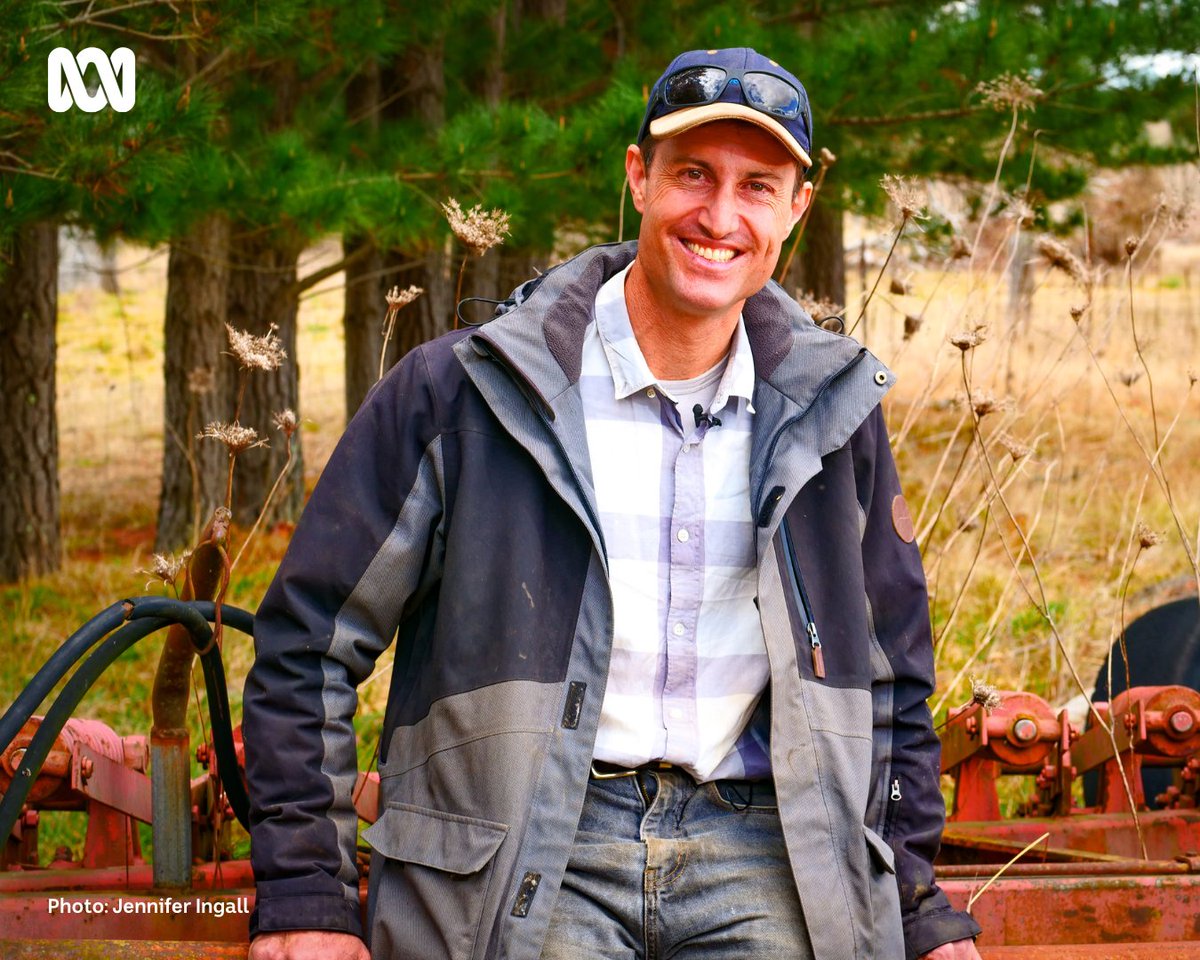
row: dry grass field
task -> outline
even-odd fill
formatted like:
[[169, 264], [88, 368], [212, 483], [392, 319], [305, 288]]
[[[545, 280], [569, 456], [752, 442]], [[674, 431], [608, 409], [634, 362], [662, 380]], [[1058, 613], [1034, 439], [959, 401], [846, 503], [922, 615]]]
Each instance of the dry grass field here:
[[[1007, 234], [995, 243], [994, 269], [967, 269], [961, 261], [910, 267], [901, 285], [884, 280], [869, 307], [868, 345], [900, 375], [885, 408], [930, 581], [939, 681], [933, 704], [938, 715], [969, 698], [972, 675], [1002, 688], [1032, 690], [1056, 707], [1090, 685], [1121, 623], [1147, 608], [1156, 583], [1194, 574], [1200, 531], [1200, 250], [1147, 241], [1127, 266], [1111, 266], [1089, 289], [1033, 252], [1031, 308], [1018, 323], [1003, 268], [1011, 247]], [[122, 248], [119, 297], [84, 288], [60, 297], [58, 392], [66, 561], [60, 574], [0, 587], [0, 703], [8, 703], [59, 642], [94, 612], [126, 596], [164, 589], [139, 570], [150, 566], [162, 439], [161, 336], [167, 252]], [[311, 488], [343, 426], [340, 275], [308, 293], [300, 315], [301, 414], [306, 480]], [[122, 733], [147, 732], [155, 650], [150, 640], [125, 655], [78, 711], [105, 721]], [[287, 543], [286, 529], [258, 534], [235, 576], [227, 602], [254, 609]], [[368, 759], [387, 689], [386, 662], [363, 690], [362, 753]], [[235, 715], [251, 650], [248, 639], [229, 633], [224, 648]], [[338, 245], [330, 241], [304, 254], [302, 273], [336, 256]], [[862, 295], [852, 278], [848, 322], [854, 321]], [[235, 530], [235, 550], [246, 532]]]

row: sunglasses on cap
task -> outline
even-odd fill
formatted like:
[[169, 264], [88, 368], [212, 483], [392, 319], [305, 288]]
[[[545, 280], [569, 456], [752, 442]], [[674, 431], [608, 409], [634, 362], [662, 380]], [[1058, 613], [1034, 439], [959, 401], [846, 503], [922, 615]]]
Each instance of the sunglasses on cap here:
[[[754, 109], [771, 116], [785, 120], [802, 119], [805, 131], [810, 137], [812, 126], [807, 98], [793, 85], [780, 77], [759, 70], [739, 71], [711, 65], [686, 67], [668, 76], [658, 86], [655, 97], [668, 107], [677, 108], [707, 105], [719, 101], [727, 86], [733, 85], [740, 89], [743, 100]], [[638, 139], [639, 143], [647, 136], [654, 111], [653, 102], [647, 111]]]

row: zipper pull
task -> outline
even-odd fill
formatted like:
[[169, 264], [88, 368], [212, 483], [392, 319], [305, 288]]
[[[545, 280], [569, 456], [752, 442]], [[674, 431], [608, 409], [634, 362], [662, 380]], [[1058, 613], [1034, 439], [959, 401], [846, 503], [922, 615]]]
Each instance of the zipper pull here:
[[900, 788], [900, 783], [898, 778], [892, 780], [890, 799], [893, 801], [898, 801], [902, 799]]
[[815, 677], [819, 679], [824, 679], [826, 675], [821, 642], [819, 638], [815, 624], [810, 620], [807, 628], [810, 640], [812, 655], [812, 664]]

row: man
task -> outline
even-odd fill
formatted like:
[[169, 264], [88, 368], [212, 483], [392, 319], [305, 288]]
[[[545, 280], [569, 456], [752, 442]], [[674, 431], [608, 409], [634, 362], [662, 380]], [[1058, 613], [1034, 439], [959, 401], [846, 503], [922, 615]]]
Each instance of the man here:
[[367, 934], [375, 958], [822, 958], [974, 958], [975, 922], [951, 908], [931, 877], [943, 821], [936, 741], [926, 703], [934, 675], [924, 580], [878, 405], [893, 376], [855, 341], [817, 328], [770, 279], [782, 244], [810, 201], [811, 121], [805, 90], [792, 74], [749, 49], [683, 53], [654, 86], [641, 132], [625, 161], [634, 204], [643, 215], [638, 244], [597, 246], [520, 288], [489, 325], [445, 336], [409, 354], [370, 395], [334, 453], [257, 617], [258, 657], [246, 684], [245, 721], [258, 901], [252, 924], [254, 958], [361, 958], [353, 807], [355, 689], [396, 634], [397, 646], [379, 759], [382, 817], [364, 834], [374, 848]]

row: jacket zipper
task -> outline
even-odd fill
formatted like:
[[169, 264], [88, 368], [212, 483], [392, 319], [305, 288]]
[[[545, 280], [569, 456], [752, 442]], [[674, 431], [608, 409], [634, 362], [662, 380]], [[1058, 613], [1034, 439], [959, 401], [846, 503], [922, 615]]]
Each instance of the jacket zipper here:
[[[797, 559], [785, 515], [780, 524], [786, 560], [791, 574], [792, 586], [807, 622], [806, 630], [809, 638], [814, 676], [820, 680], [826, 677], [822, 646], [812, 610]], [[856, 354], [840, 368], [832, 373], [821, 382], [805, 410], [784, 423], [776, 432], [767, 451], [766, 462], [770, 462], [779, 439], [787, 429], [800, 420], [811, 410], [830, 383], [841, 376], [866, 356], [866, 348], [860, 348]], [[765, 471], [755, 498], [755, 504], [760, 501], [766, 477]]]
[[810, 644], [813, 671], [816, 678], [823, 680], [826, 676], [822, 647], [809, 598], [803, 580], [785, 516], [781, 521], [780, 526], [786, 561], [791, 574], [792, 584], [807, 623], [806, 629]]

